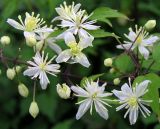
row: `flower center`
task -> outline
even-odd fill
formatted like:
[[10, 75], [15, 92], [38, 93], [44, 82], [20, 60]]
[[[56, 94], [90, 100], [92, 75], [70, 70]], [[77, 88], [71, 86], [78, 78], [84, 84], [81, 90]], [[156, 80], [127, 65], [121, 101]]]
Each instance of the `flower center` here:
[[70, 47], [72, 55], [76, 56], [78, 54], [82, 51], [81, 50], [77, 43], [73, 42], [74, 43], [69, 43], [68, 47], [69, 46]]
[[31, 16], [27, 18], [26, 19], [26, 30], [28, 31], [32, 31], [37, 28], [37, 18], [36, 18], [32, 16]]
[[143, 37], [143, 36], [144, 35], [140, 34], [137, 39], [136, 42], [138, 45], [142, 43]]
[[41, 70], [45, 70], [45, 69], [46, 64], [45, 63], [41, 63], [39, 66]]
[[97, 92], [95, 92], [92, 96], [93, 99], [97, 97]]
[[137, 98], [136, 97], [132, 97], [128, 100], [128, 104], [133, 107], [136, 106], [137, 106], [138, 102], [137, 104]]

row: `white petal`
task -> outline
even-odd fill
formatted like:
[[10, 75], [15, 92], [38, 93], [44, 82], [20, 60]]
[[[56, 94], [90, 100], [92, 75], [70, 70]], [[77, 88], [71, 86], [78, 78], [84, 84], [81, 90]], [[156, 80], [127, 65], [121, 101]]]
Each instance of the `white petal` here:
[[79, 44], [80, 47], [83, 48], [83, 49], [89, 47], [87, 46], [92, 46], [92, 41], [93, 43], [94, 38], [90, 37], [81, 37]]
[[39, 28], [33, 31], [37, 33], [46, 32], [53, 32], [53, 29], [49, 28]]
[[155, 43], [159, 38], [156, 36], [151, 36], [148, 38], [143, 40], [143, 44], [146, 46], [152, 46], [154, 42]]
[[58, 26], [64, 27], [62, 28], [67, 27], [74, 27], [76, 25], [74, 23], [66, 20], [62, 20], [61, 24]]
[[146, 92], [148, 85], [151, 81], [147, 80], [146, 80], [142, 82], [136, 86], [135, 92], [137, 97], [143, 96]]
[[58, 56], [56, 59], [56, 62], [59, 63], [63, 62], [67, 62], [71, 56], [71, 53], [69, 49], [62, 51]]
[[86, 29], [89, 30], [96, 30], [100, 27], [99, 26], [87, 24], [82, 24], [81, 26]]
[[130, 41], [134, 42], [134, 40], [135, 40], [137, 36], [135, 32], [131, 31], [130, 31], [128, 35], [125, 34], [125, 38], [126, 36]]
[[149, 56], [149, 52], [144, 46], [140, 46], [138, 47], [140, 54], [141, 52], [142, 56], [145, 56], [143, 57], [147, 60]]
[[108, 118], [108, 111], [103, 105], [103, 104], [98, 101], [94, 101], [96, 112], [103, 118], [107, 120]]
[[15, 28], [20, 30], [24, 30], [24, 27], [16, 21], [12, 19], [7, 19], [7, 23], [8, 23]]
[[86, 97], [88, 96], [88, 92], [86, 91], [82, 88], [78, 86], [72, 86], [71, 89], [77, 94], [81, 96]]
[[129, 104], [125, 103], [121, 105], [116, 108], [116, 111], [122, 110], [121, 109], [126, 107], [126, 106]]
[[[129, 43], [128, 44], [124, 44], [118, 45], [115, 47], [119, 49], [124, 49], [124, 48], [128, 50], [131, 46], [133, 44]], [[123, 45], [123, 46], [122, 47], [122, 45]]]
[[129, 97], [128, 96], [127, 94], [124, 94], [124, 92], [116, 90], [111, 91], [113, 92], [115, 96], [117, 96], [120, 100], [124, 100]]
[[[82, 29], [79, 29], [78, 33], [79, 37], [90, 37], [91, 35], [85, 30], [81, 28]], [[92, 37], [94, 38], [93, 35]]]
[[76, 119], [79, 120], [87, 111], [91, 105], [92, 104], [92, 100], [91, 99], [87, 99], [82, 103], [80, 105], [78, 111], [76, 115]]
[[23, 72], [23, 75], [26, 76], [26, 75], [29, 76], [34, 76], [38, 71], [39, 73], [39, 68], [37, 67], [31, 67], [29, 68]]
[[138, 116], [138, 110], [136, 108], [132, 108], [129, 113], [129, 118], [131, 126], [132, 125], [136, 123]]
[[77, 4], [73, 7], [75, 8], [73, 9], [76, 14], [77, 12], [80, 8], [81, 4]]
[[121, 88], [122, 92], [126, 93], [127, 94], [131, 94], [129, 95], [133, 94], [132, 88], [130, 87], [129, 86], [126, 82], [125, 84], [123, 84]]
[[72, 33], [68, 32], [67, 34], [66, 32], [64, 39], [65, 39], [65, 43], [68, 45], [70, 43], [76, 43], [76, 41], [74, 35]]
[[81, 53], [79, 54], [75, 57], [75, 61], [79, 63], [85, 67], [87, 67], [87, 69], [90, 65], [90, 64], [85, 54]]
[[44, 90], [47, 88], [48, 83], [50, 83], [47, 76], [45, 72], [43, 72], [45, 71], [41, 72], [39, 77], [40, 81], [41, 88]]
[[57, 44], [48, 42], [48, 46], [54, 51], [58, 54], [59, 54], [63, 51], [62, 50]]

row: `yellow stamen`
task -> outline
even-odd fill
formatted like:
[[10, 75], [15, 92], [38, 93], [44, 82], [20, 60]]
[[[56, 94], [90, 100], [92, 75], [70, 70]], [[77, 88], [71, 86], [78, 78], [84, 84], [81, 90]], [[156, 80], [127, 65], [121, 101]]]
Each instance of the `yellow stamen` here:
[[128, 100], [128, 104], [133, 107], [136, 106], [137, 106], [138, 102], [137, 103], [137, 98], [136, 97], [132, 97]]

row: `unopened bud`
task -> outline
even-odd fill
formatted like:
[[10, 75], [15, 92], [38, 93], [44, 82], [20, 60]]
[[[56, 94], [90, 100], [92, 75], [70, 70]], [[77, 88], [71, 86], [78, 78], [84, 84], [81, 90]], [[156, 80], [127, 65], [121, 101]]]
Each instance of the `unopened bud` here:
[[21, 66], [16, 66], [15, 69], [17, 73], [20, 73], [21, 71]]
[[16, 74], [15, 70], [13, 69], [15, 68], [8, 68], [6, 73], [7, 77], [11, 80], [13, 80]]
[[8, 36], [2, 36], [0, 40], [0, 41], [2, 45], [6, 45], [10, 44], [10, 37]]
[[70, 97], [71, 91], [69, 87], [69, 85], [68, 87], [65, 83], [61, 85], [59, 84], [57, 84], [57, 92], [60, 97], [64, 99], [68, 99]]
[[27, 37], [26, 38], [26, 44], [30, 47], [31, 47], [35, 46], [37, 42], [35, 38], [35, 36], [31, 36], [31, 35]]
[[36, 118], [39, 113], [39, 108], [37, 104], [37, 102], [33, 101], [30, 105], [29, 111], [30, 115], [34, 118]]
[[18, 86], [18, 90], [20, 95], [23, 97], [27, 97], [29, 93], [29, 91], [27, 87], [22, 83], [21, 82]]
[[155, 28], [156, 24], [156, 20], [151, 20], [147, 21], [147, 23], [145, 25], [145, 29], [148, 30], [153, 30], [151, 29]]
[[113, 81], [114, 85], [119, 85], [121, 81], [120, 80], [119, 78], [115, 78]]
[[43, 41], [39, 41], [38, 43], [37, 41], [36, 47], [36, 51], [40, 51], [42, 49], [44, 41], [43, 43]]
[[108, 58], [104, 60], [104, 65], [108, 67], [111, 67], [113, 62], [112, 59], [113, 58]]
[[112, 68], [108, 71], [112, 74], [116, 71], [115, 68]]

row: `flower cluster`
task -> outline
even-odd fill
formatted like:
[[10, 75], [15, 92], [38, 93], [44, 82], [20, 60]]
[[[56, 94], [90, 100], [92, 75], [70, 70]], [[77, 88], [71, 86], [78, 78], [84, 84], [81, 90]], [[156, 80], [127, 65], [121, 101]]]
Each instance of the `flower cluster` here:
[[[24, 21], [22, 20], [22, 16], [19, 15], [18, 18], [20, 23], [14, 20], [9, 18], [7, 21], [10, 25], [17, 29], [22, 31], [27, 45], [33, 48], [34, 55], [30, 61], [23, 62], [18, 61], [28, 66], [23, 72], [23, 76], [29, 76], [35, 82], [39, 81], [39, 83], [42, 89], [45, 90], [50, 82], [48, 75], [57, 76], [58, 73], [64, 74], [60, 68], [60, 63], [67, 63], [72, 64], [77, 63], [87, 68], [91, 65], [88, 58], [83, 50], [93, 46], [93, 42], [95, 37], [88, 32], [95, 31], [101, 27], [96, 25], [95, 26], [96, 20], [89, 20], [92, 14], [88, 15], [86, 11], [81, 9], [80, 10], [81, 4], [75, 4], [73, 1], [72, 5], [67, 5], [66, 1], [61, 6], [55, 9], [58, 14], [58, 17], [53, 18], [52, 22], [59, 21], [61, 22], [54, 28], [51, 26], [47, 26], [45, 21], [41, 17], [40, 19], [40, 14], [36, 15], [33, 13], [30, 14], [26, 12]], [[94, 81], [96, 77], [89, 78], [85, 78], [85, 80], [81, 86], [72, 84], [74, 83], [67, 84], [67, 81], [61, 84], [57, 84], [57, 92], [59, 96], [63, 99], [68, 99], [74, 97], [78, 97], [78, 101], [77, 103], [79, 106], [78, 111], [76, 115], [76, 119], [79, 120], [89, 109], [91, 116], [94, 109], [101, 117], [107, 120], [109, 118], [108, 107], [112, 107], [113, 102], [121, 105], [116, 108], [117, 112], [122, 109], [127, 109], [124, 118], [126, 118], [129, 114], [129, 120], [131, 125], [135, 124], [137, 120], [139, 112], [145, 117], [150, 115], [150, 111], [147, 107], [152, 100], [146, 100], [142, 97], [148, 92], [148, 87], [151, 82], [149, 79], [143, 81], [135, 86], [131, 85], [131, 81], [130, 77], [136, 78], [139, 74], [140, 68], [139, 64], [140, 59], [148, 60], [154, 44], [159, 40], [158, 36], [153, 35], [149, 36], [148, 30], [154, 28], [156, 24], [154, 20], [150, 20], [152, 21], [146, 23], [144, 27], [135, 26], [135, 31], [131, 28], [129, 28], [129, 34], [124, 36], [130, 41], [124, 41], [124, 44], [117, 45], [117, 48], [124, 49], [134, 62], [136, 67], [135, 72], [124, 76], [128, 78], [129, 76], [129, 84], [126, 83], [122, 85], [120, 91], [115, 89], [112, 90], [112, 93], [105, 91], [107, 83], [103, 83], [101, 86], [101, 80]], [[35, 118], [39, 112], [38, 104], [35, 100], [35, 87], [36, 83], [34, 83], [33, 98], [29, 110], [30, 114]], [[21, 66], [17, 66], [9, 69], [9, 66], [6, 73], [8, 78], [11, 80], [21, 71]], [[119, 70], [115, 66], [114, 57], [112, 58], [108, 58], [104, 60], [104, 65], [107, 67], [111, 67], [110, 72], [112, 74]], [[18, 89], [20, 96], [27, 97], [29, 93], [27, 86], [21, 82], [19, 82]], [[10, 42], [10, 38], [7, 36], [3, 36], [0, 41], [1, 41], [2, 45], [8, 45]], [[113, 85], [120, 85], [122, 77], [116, 76], [113, 80]], [[47, 47], [54, 51], [48, 55]], [[60, 30], [61, 34], [54, 35], [57, 30]], [[58, 44], [61, 39], [63, 42], [63, 47], [59, 44]], [[114, 94], [118, 99], [112, 99]], [[137, 57], [139, 52], [142, 58]], [[16, 64], [14, 59], [13, 62]], [[53, 63], [55, 58], [55, 63]], [[66, 77], [68, 73], [65, 75]]]

